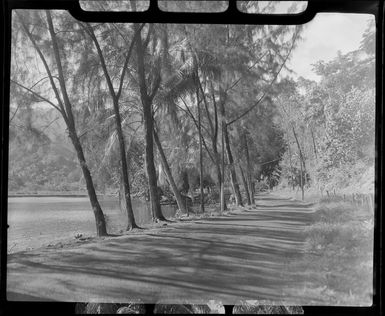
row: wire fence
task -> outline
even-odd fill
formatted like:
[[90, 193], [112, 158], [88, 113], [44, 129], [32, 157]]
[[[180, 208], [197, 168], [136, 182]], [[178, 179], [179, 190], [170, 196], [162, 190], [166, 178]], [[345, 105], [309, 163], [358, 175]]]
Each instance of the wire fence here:
[[375, 206], [375, 198], [373, 193], [362, 194], [362, 193], [340, 194], [336, 194], [335, 190], [332, 192], [326, 191], [328, 200], [337, 201], [341, 201], [348, 202], [357, 207], [363, 208], [368, 210], [369, 211], [373, 211]]

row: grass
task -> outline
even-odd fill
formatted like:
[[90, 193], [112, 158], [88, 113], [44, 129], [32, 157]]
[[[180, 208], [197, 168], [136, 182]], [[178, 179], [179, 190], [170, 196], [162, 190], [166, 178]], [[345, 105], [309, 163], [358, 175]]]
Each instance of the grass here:
[[370, 306], [372, 304], [373, 258], [373, 213], [364, 207], [360, 207], [344, 201], [334, 201], [324, 198], [317, 205], [312, 224], [306, 228], [306, 243], [304, 256], [300, 259], [291, 263], [293, 270], [300, 271], [306, 285], [296, 293], [313, 296], [315, 301], [320, 300], [326, 305]]

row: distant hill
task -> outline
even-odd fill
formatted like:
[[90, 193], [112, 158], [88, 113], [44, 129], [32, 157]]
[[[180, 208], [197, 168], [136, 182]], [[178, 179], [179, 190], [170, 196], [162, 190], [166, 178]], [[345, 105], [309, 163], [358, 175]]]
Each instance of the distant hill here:
[[57, 191], [78, 190], [81, 177], [80, 169], [77, 162], [76, 155], [67, 134], [64, 120], [60, 116], [55, 109], [36, 108], [31, 111], [29, 118], [25, 119], [23, 112], [10, 126], [9, 159], [9, 191], [16, 192], [27, 192], [39, 190], [50, 190]]

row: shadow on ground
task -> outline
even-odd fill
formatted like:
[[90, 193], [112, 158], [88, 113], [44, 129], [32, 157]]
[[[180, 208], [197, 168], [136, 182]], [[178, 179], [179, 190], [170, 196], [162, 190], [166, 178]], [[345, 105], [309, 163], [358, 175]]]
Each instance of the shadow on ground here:
[[139, 300], [145, 303], [163, 302], [168, 303], [199, 303], [209, 299], [217, 300], [225, 304], [233, 304], [240, 300], [266, 299], [272, 301], [286, 301], [301, 305], [306, 298], [290, 297], [284, 290], [287, 286], [300, 281], [284, 269], [291, 259], [302, 255], [304, 243], [304, 235], [303, 230], [311, 219], [311, 208], [301, 206], [301, 202], [284, 199], [263, 198], [264, 206], [258, 205], [257, 209], [250, 209], [238, 214], [214, 218], [208, 218], [186, 223], [172, 223], [165, 228], [89, 243], [73, 248], [51, 249], [39, 249], [34, 251], [13, 254], [8, 257], [7, 286], [8, 299], [17, 300], [19, 294], [33, 300], [39, 292], [39, 300], [122, 302]]

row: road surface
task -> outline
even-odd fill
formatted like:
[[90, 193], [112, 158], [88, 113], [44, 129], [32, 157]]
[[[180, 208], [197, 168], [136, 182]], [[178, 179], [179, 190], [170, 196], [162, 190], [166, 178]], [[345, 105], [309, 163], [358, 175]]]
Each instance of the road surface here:
[[7, 285], [7, 296], [9, 300], [68, 301], [91, 301], [120, 303], [140, 300], [144, 303], [203, 303], [209, 300], [217, 300], [225, 304], [234, 304], [241, 300], [268, 300], [272, 302], [286, 302], [304, 305], [300, 297], [291, 296], [287, 291], [296, 283], [301, 287], [301, 279], [286, 270], [289, 262], [303, 254], [305, 236], [303, 230], [310, 222], [313, 209], [309, 206], [300, 202], [271, 195], [259, 196], [255, 206], [233, 211], [224, 216], [168, 224], [162, 228], [146, 230], [136, 233], [63, 248], [42, 248], [27, 252], [20, 252], [8, 256]]

